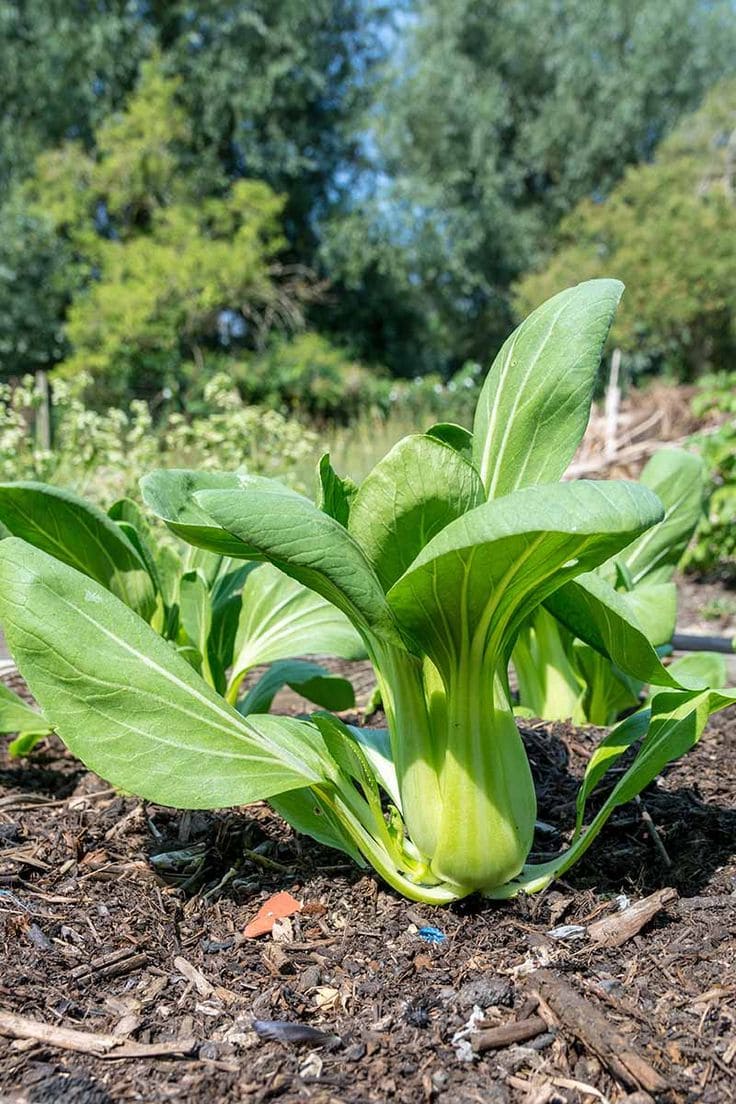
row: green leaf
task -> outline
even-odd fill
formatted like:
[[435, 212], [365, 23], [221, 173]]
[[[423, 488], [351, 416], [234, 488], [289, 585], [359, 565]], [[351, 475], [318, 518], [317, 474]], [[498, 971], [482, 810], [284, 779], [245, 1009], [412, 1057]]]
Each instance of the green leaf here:
[[0, 542], [0, 613], [10, 650], [49, 723], [78, 758], [112, 784], [159, 803], [188, 808], [208, 808], [243, 804], [329, 778], [334, 767], [315, 726], [289, 718], [244, 719], [218, 696], [165, 641], [105, 588], [24, 542], [12, 539]]
[[178, 552], [169, 544], [162, 543], [157, 546], [155, 553], [155, 560], [157, 576], [163, 601], [167, 609], [171, 609], [178, 600], [179, 585], [183, 567], [182, 558]]
[[154, 543], [150, 524], [140, 508], [135, 501], [127, 497], [124, 497], [115, 501], [107, 512], [111, 520], [126, 522], [138, 531], [142, 539]]
[[348, 528], [374, 569], [384, 589], [388, 590], [415, 558], [428, 541], [448, 524], [485, 500], [483, 485], [475, 469], [454, 450], [430, 436], [412, 435], [401, 440], [374, 468], [361, 485], [352, 503]]
[[296, 692], [323, 708], [340, 711], [352, 708], [355, 702], [352, 684], [344, 678], [333, 675], [320, 665], [297, 659], [287, 659], [274, 662], [264, 674], [237, 705], [238, 712], [244, 716], [254, 713], [268, 713], [276, 694], [287, 685]]
[[369, 805], [382, 817], [378, 784], [369, 760], [360, 744], [355, 740], [351, 729], [338, 718], [331, 715], [317, 713], [312, 719], [322, 734], [326, 745], [334, 761], [345, 776], [358, 784]]
[[47, 728], [35, 732], [29, 731], [22, 733], [9, 743], [8, 748], [8, 753], [11, 759], [22, 758], [29, 756], [38, 743], [50, 734], [51, 730]]
[[450, 677], [473, 639], [481, 650], [499, 658], [512, 642], [516, 630], [537, 605], [574, 576], [592, 568], [631, 541], [632, 535], [654, 523], [663, 515], [659, 502], [649, 491], [631, 482], [578, 482], [526, 488], [504, 498], [484, 504], [449, 525], [429, 543], [389, 593], [388, 600], [400, 623], [414, 635], [446, 677]]
[[623, 592], [622, 596], [626, 604], [652, 644], [656, 648], [670, 643], [676, 627], [677, 611], [677, 588], [675, 582], [660, 582], [650, 583], [647, 578], [632, 590]]
[[490, 498], [496, 498], [528, 485], [557, 482], [567, 468], [585, 431], [602, 352], [624, 286], [617, 280], [591, 280], [561, 292], [537, 308], [504, 343], [487, 376], [478, 401], [473, 430], [474, 460]]
[[388, 729], [372, 729], [356, 726], [347, 726], [355, 739], [362, 749], [376, 778], [397, 809], [401, 812], [401, 799], [395, 765], [392, 758], [390, 736]]
[[116, 524], [96, 507], [68, 491], [35, 482], [0, 483], [0, 520], [11, 533], [99, 582], [148, 621], [156, 607], [154, 586], [145, 564], [131, 543]]
[[257, 665], [309, 654], [333, 655], [348, 659], [361, 659], [365, 657], [365, 646], [345, 615], [319, 595], [301, 585], [270, 564], [256, 565], [245, 582], [234, 648], [230, 686], [237, 688], [248, 670]]
[[211, 615], [212, 622], [208, 642], [208, 656], [214, 685], [219, 693], [225, 694], [227, 685], [227, 671], [232, 665], [234, 661], [237, 630], [242, 608], [242, 593], [244, 584], [249, 574], [260, 565], [252, 563], [240, 563], [231, 567], [232, 561], [224, 560], [221, 574], [215, 581], [210, 591]]
[[[577, 802], [576, 842], [566, 854], [563, 869], [567, 869], [588, 847], [615, 808], [633, 799], [670, 763], [681, 757], [698, 742], [708, 720], [712, 714], [736, 702], [736, 691], [703, 689], [699, 691], [662, 691], [653, 698], [651, 710], [642, 711], [626, 719], [600, 744], [589, 762]], [[626, 750], [641, 739], [641, 746], [631, 765], [622, 776], [590, 826], [581, 838], [582, 824], [587, 797]]]
[[143, 513], [134, 501], [128, 498], [122, 498], [114, 503], [108, 511], [108, 516], [118, 524], [136, 549], [145, 564], [157, 591], [161, 593], [161, 588], [156, 561], [157, 542], [150, 525]]
[[[728, 674], [724, 656], [716, 653], [698, 652], [692, 652], [673, 660], [666, 668], [672, 677], [676, 679], [682, 685], [698, 688], [717, 688], [725, 686], [728, 680]], [[650, 697], [663, 688], [661, 687], [652, 687]]]
[[[635, 797], [659, 774], [668, 763], [684, 755], [698, 740], [713, 709], [725, 707], [729, 702], [728, 692], [700, 691], [676, 691], [666, 690], [656, 695], [652, 703], [650, 724], [642, 745], [633, 763], [618, 783], [612, 795], [615, 805], [623, 804]], [[731, 701], [736, 701], [736, 692], [729, 696]]]
[[647, 635], [639, 624], [628, 601], [629, 595], [616, 592], [605, 580], [595, 573], [585, 573], [558, 589], [545, 600], [546, 607], [570, 632], [609, 659], [622, 671], [641, 681], [664, 686], [680, 686], [663, 666]]
[[596, 748], [588, 762], [583, 781], [578, 792], [576, 802], [576, 816], [575, 839], [579, 836], [582, 830], [585, 808], [588, 798], [607, 772], [633, 744], [637, 743], [646, 736], [651, 719], [650, 710], [642, 710], [629, 716], [608, 734]]
[[358, 489], [357, 484], [349, 478], [338, 476], [332, 467], [329, 454], [325, 453], [320, 459], [318, 467], [318, 473], [320, 485], [320, 493], [319, 508], [328, 515], [347, 527], [350, 510], [352, 501]]
[[208, 589], [212, 588], [223, 570], [227, 570], [231, 565], [231, 558], [220, 553], [192, 546], [186, 550], [186, 560], [187, 570], [195, 570], [199, 572], [206, 584]]
[[582, 707], [585, 686], [570, 653], [572, 641], [568, 633], [544, 607], [539, 606], [523, 625], [514, 644], [512, 659], [518, 686], [521, 705], [530, 709], [531, 715], [546, 720], [573, 720], [574, 724], [583, 722]]
[[289, 491], [276, 481], [260, 480], [235, 491], [220, 490], [199, 492], [195, 497], [197, 505], [219, 525], [298, 582], [319, 594], [343, 612], [360, 632], [374, 633], [399, 644], [401, 640], [379, 581], [359, 546], [339, 522], [323, 513], [308, 499]]
[[[698, 742], [710, 716], [714, 713], [736, 703], [736, 690], [666, 691], [656, 694], [650, 710], [643, 710], [627, 718], [604, 739], [589, 761], [577, 803], [577, 828], [572, 844], [563, 854], [546, 863], [526, 865], [522, 877], [488, 896], [509, 897], [520, 891], [534, 892], [543, 888], [577, 862], [594, 841], [615, 809], [631, 800], [659, 775], [666, 765], [681, 757]], [[583, 833], [582, 825], [587, 798], [610, 769], [630, 747], [640, 741], [641, 745], [632, 763], [617, 783], [607, 799]]]
[[623, 713], [640, 706], [644, 681], [636, 679], [622, 671], [607, 657], [603, 656], [584, 641], [578, 639], [573, 642], [572, 651], [573, 662], [580, 673], [584, 688], [580, 712], [573, 719], [578, 722], [608, 727], [615, 723]]
[[202, 665], [200, 671], [209, 683], [212, 684], [209, 668], [208, 655], [208, 645], [212, 622], [212, 614], [209, 591], [205, 580], [198, 571], [189, 571], [182, 576], [180, 586], [180, 623], [190, 641], [197, 650]]
[[640, 474], [640, 482], [656, 493], [665, 508], [665, 516], [662, 522], [637, 539], [622, 555], [635, 585], [644, 578], [649, 582], [667, 582], [672, 576], [703, 512], [706, 475], [705, 467], [701, 458], [683, 450], [673, 448], [660, 450], [652, 456]]
[[200, 472], [181, 469], [159, 469], [143, 477], [140, 481], [142, 497], [149, 508], [166, 523], [168, 528], [188, 544], [223, 555], [244, 558], [248, 555], [242, 542], [227, 532], [202, 510], [193, 496], [200, 490], [236, 490], [244, 486], [252, 478], [241, 472], [220, 473], [216, 472]]
[[364, 868], [368, 865], [358, 849], [354, 845], [349, 835], [327, 804], [321, 801], [318, 795], [310, 788], [292, 790], [269, 799], [269, 803], [278, 814], [297, 831], [314, 839], [326, 846], [340, 851], [348, 855], [359, 867]]
[[432, 425], [426, 432], [426, 436], [432, 437], [450, 447], [468, 461], [472, 463], [473, 459], [473, 434], [466, 428], [458, 424], [443, 422]]
[[35, 737], [34, 742], [48, 734], [51, 730], [44, 716], [2, 683], [0, 683], [0, 733], [19, 733], [21, 737], [10, 745], [10, 755], [14, 754], [13, 747], [19, 743], [20, 738], [26, 735]]

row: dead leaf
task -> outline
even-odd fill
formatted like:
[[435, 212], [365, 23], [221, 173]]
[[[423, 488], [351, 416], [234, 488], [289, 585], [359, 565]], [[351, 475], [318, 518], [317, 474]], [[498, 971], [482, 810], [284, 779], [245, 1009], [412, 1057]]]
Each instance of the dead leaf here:
[[320, 1010], [324, 1011], [332, 1009], [338, 1001], [339, 995], [339, 989], [329, 986], [317, 986], [314, 991], [314, 997], [315, 1007]]

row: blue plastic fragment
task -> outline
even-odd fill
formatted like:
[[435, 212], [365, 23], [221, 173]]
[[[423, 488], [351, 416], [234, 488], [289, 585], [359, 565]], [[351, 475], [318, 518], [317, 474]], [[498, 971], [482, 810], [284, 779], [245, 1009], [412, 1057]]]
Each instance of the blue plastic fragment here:
[[432, 926], [426, 926], [418, 929], [418, 935], [426, 942], [433, 944], [442, 944], [447, 938], [444, 932], [437, 928]]

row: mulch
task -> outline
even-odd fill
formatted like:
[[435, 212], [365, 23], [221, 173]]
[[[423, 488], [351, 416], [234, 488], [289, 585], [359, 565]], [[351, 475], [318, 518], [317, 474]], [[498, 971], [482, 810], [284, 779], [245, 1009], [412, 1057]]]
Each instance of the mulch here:
[[[632, 804], [618, 811], [583, 861], [545, 894], [500, 904], [471, 899], [442, 910], [408, 903], [334, 852], [295, 835], [264, 805], [212, 813], [182, 813], [119, 795], [50, 740], [29, 760], [9, 761], [0, 750], [0, 1104], [105, 1104], [125, 1101], [250, 1102], [505, 1104], [675, 1101], [719, 1104], [736, 1097], [736, 718], [733, 711], [714, 718], [698, 747]], [[539, 791], [538, 853], [555, 853], [571, 830], [577, 782], [600, 732], [536, 723], [524, 732]], [[270, 935], [247, 940], [243, 930], [270, 896], [285, 889], [304, 906]]]

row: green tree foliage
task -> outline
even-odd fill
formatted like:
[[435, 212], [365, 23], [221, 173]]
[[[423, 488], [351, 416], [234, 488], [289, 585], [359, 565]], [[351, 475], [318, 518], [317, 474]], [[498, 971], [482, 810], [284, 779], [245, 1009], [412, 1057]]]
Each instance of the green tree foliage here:
[[295, 254], [308, 265], [314, 262], [318, 223], [352, 184], [350, 169], [357, 164], [362, 138], [358, 119], [371, 97], [373, 69], [385, 50], [380, 31], [386, 11], [380, 0], [233, 0], [152, 0], [146, 4], [115, 0], [0, 0], [0, 70], [3, 75], [3, 98], [0, 125], [0, 201], [12, 183], [31, 173], [36, 154], [74, 138], [89, 152], [99, 137], [99, 126], [120, 107], [137, 83], [140, 62], [158, 48], [167, 76], [181, 78], [177, 97], [188, 123], [186, 172], [197, 177], [202, 190], [217, 190], [238, 177], [261, 178], [286, 197], [286, 231]]
[[[559, 218], [584, 196], [607, 194], [629, 165], [649, 157], [658, 141], [722, 74], [733, 72], [736, 56], [736, 22], [732, 3], [691, 0], [575, 0], [504, 0], [419, 0], [404, 51], [400, 51], [381, 126], [388, 185], [378, 199], [375, 216], [389, 240], [403, 243], [405, 304], [419, 299], [426, 327], [445, 357], [477, 357], [508, 325], [509, 285], [537, 260]], [[366, 271], [386, 260], [370, 255]]]
[[[0, 67], [4, 85], [0, 121], [0, 205], [13, 204], [8, 246], [0, 240], [0, 270], [16, 271], [19, 240], [25, 272], [53, 271], [52, 287], [22, 274], [1, 335], [0, 373], [21, 373], [59, 358], [63, 313], [85, 273], [97, 273], [99, 242], [152, 233], [157, 210], [182, 202], [181, 191], [200, 200], [222, 199], [239, 179], [260, 180], [283, 198], [281, 265], [318, 272], [328, 293], [306, 311], [310, 325], [349, 349], [349, 358], [384, 364], [403, 377], [439, 371], [447, 378], [464, 360], [482, 357], [510, 324], [510, 286], [546, 255], [559, 220], [584, 197], [606, 197], [629, 166], [650, 158], [658, 143], [719, 79], [736, 68], [736, 0], [392, 0], [147, 0], [0, 0]], [[138, 93], [134, 112], [129, 97], [140, 84], [141, 66], [158, 56], [160, 80], [169, 82], [171, 104], [161, 106], [157, 141], [150, 112]], [[76, 268], [49, 257], [48, 218], [53, 228], [74, 222]], [[48, 209], [27, 211], [18, 188], [35, 175], [40, 154]], [[87, 178], [93, 171], [103, 201], [90, 212]], [[30, 352], [23, 328], [30, 317], [41, 319]], [[388, 55], [395, 61], [387, 81], [378, 82]], [[135, 154], [143, 138], [151, 143], [146, 160]]]
[[92, 5], [85, 0], [0, 0], [0, 71], [2, 75], [2, 110], [0, 114], [0, 201], [6, 198], [14, 183], [31, 173], [36, 155], [73, 137], [89, 147], [95, 130], [111, 110], [117, 109], [135, 82], [139, 61], [152, 47], [154, 28], [142, 21], [143, 6], [124, 0], [102, 0]]
[[702, 379], [693, 402], [693, 412], [707, 423], [705, 429], [691, 439], [701, 454], [710, 477], [707, 512], [696, 533], [695, 541], [688, 551], [685, 563], [686, 569], [703, 574], [714, 575], [733, 584], [736, 580], [736, 371], [725, 371]]
[[295, 257], [313, 265], [320, 223], [350, 188], [361, 158], [360, 119], [373, 94], [373, 72], [385, 49], [380, 32], [388, 7], [379, 0], [250, 0], [238, 3], [231, 0], [156, 0], [148, 6], [169, 71], [182, 77], [181, 100], [193, 125], [191, 150], [201, 172], [208, 170], [227, 178], [245, 176], [263, 179], [286, 198], [285, 227]]
[[657, 366], [663, 363], [690, 377], [712, 364], [730, 363], [736, 348], [736, 81], [728, 80], [715, 87], [699, 110], [684, 120], [660, 146], [653, 163], [630, 169], [605, 202], [584, 199], [560, 226], [557, 251], [544, 269], [519, 282], [515, 304], [520, 314], [564, 285], [572, 271], [577, 279], [613, 271], [626, 282], [628, 290], [611, 338], [639, 361]]
[[181, 171], [181, 157], [191, 135], [187, 115], [178, 102], [179, 80], [164, 76], [158, 58], [143, 63], [139, 86], [123, 112], [109, 117], [98, 129], [95, 155], [87, 155], [76, 142], [39, 156], [36, 174], [22, 187], [31, 213], [44, 212], [87, 280], [85, 289], [75, 296], [68, 313], [66, 332], [72, 351], [58, 369], [63, 376], [86, 370], [93, 375], [97, 400], [116, 400], [129, 392], [145, 394], [178, 382], [187, 359], [201, 365], [204, 347], [217, 344], [225, 313], [251, 347], [258, 346], [275, 320], [299, 320], [299, 284], [277, 278], [275, 259], [286, 243], [280, 225], [283, 202], [264, 182], [239, 180], [217, 197], [199, 194], [197, 178]]
[[17, 200], [0, 207], [0, 375], [18, 376], [28, 371], [48, 367], [63, 356], [67, 346], [64, 335], [62, 320], [69, 301], [74, 279], [71, 253], [66, 245], [58, 236], [51, 221], [40, 213], [33, 214]]

